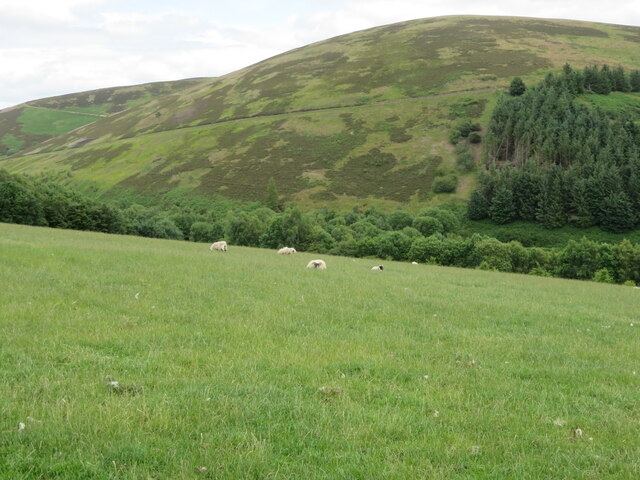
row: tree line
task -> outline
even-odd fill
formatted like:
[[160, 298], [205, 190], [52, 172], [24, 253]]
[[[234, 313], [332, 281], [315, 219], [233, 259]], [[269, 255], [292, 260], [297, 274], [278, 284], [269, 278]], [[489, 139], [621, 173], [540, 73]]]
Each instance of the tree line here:
[[494, 238], [477, 234], [467, 236], [461, 235], [466, 209], [458, 207], [426, 208], [416, 215], [400, 208], [388, 214], [374, 208], [339, 211], [324, 209], [304, 213], [296, 208], [282, 209], [281, 204], [270, 208], [258, 202], [239, 203], [221, 199], [217, 201], [182, 200], [168, 207], [150, 207], [134, 203], [115, 205], [92, 199], [70, 188], [46, 182], [40, 179], [0, 171], [0, 221], [4, 222], [202, 242], [211, 242], [223, 239], [234, 245], [268, 248], [291, 246], [299, 250], [355, 257], [368, 257], [470, 268], [621, 283], [640, 284], [640, 244], [633, 244], [627, 240], [615, 245], [587, 240], [571, 241], [562, 249], [527, 247], [516, 241], [502, 242]]
[[580, 227], [599, 226], [605, 230], [617, 233], [629, 231], [640, 225], [640, 129], [637, 115], [624, 111], [611, 112], [580, 102], [580, 94], [607, 94], [613, 91], [640, 91], [640, 74], [637, 70], [627, 74], [622, 67], [586, 67], [581, 73], [566, 65], [560, 74], [549, 74], [541, 84], [534, 88], [518, 91], [519, 95], [503, 96], [494, 110], [484, 138], [485, 152], [485, 169], [480, 173], [478, 185], [470, 198], [469, 215], [472, 219], [490, 218], [494, 223], [503, 224], [518, 219], [537, 222], [548, 228], [556, 228], [568, 223]]

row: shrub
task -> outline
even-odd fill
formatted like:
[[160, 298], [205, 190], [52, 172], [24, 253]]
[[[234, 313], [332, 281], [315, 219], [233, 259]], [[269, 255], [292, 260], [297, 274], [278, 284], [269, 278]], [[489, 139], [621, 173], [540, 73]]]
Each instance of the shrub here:
[[204, 242], [208, 243], [218, 241], [224, 237], [224, 226], [220, 223], [203, 222], [199, 221], [192, 224], [189, 234], [189, 240], [196, 242]]
[[526, 86], [523, 80], [519, 77], [515, 77], [512, 81], [509, 88], [509, 94], [512, 96], [519, 96], [523, 94], [526, 90]]
[[456, 191], [457, 183], [457, 177], [454, 175], [446, 175], [448, 176], [441, 177], [434, 180], [433, 187], [433, 191], [436, 193], [452, 193]]
[[607, 283], [614, 283], [613, 277], [607, 268], [604, 268], [597, 270], [593, 278], [594, 282]]
[[431, 216], [417, 216], [413, 221], [412, 227], [418, 230], [423, 236], [429, 236], [435, 233], [444, 233], [444, 227], [441, 221]]
[[476, 132], [471, 132], [468, 137], [470, 143], [475, 144], [479, 143], [483, 140], [482, 139], [481, 135]]

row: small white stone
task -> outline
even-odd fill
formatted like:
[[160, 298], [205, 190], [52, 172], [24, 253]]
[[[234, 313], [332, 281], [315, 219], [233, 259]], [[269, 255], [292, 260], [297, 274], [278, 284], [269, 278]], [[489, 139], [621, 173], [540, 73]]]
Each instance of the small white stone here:
[[26, 427], [25, 423], [21, 422], [19, 422], [18, 427], [18, 432], [22, 432]]

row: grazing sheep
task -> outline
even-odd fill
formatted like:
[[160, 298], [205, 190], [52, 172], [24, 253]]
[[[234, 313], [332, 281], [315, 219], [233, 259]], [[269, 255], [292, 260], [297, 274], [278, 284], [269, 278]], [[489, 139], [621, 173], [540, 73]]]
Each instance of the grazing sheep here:
[[322, 260], [318, 259], [319, 260], [312, 260], [307, 264], [307, 268], [327, 269], [326, 263]]
[[214, 250], [219, 251], [227, 251], [227, 245], [226, 241], [217, 241], [219, 242], [214, 242], [210, 247], [211, 252], [212, 251]]
[[295, 248], [289, 247], [284, 247], [277, 251], [278, 254], [289, 255], [297, 253]]
[[412, 265], [418, 265], [418, 263], [414, 261], [412, 263], [411, 261]]
[[384, 270], [384, 269], [383, 265], [378, 265], [373, 267], [370, 269], [372, 270], [380, 271]]

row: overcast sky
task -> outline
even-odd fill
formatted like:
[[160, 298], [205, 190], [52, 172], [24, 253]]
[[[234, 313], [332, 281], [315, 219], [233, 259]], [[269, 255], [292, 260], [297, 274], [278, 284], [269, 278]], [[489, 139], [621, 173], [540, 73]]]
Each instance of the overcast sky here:
[[640, 26], [640, 0], [626, 0], [609, 3], [598, 0], [422, 0], [175, 0], [0, 0], [0, 109], [30, 100], [99, 88], [196, 77], [220, 76], [282, 52], [341, 34], [405, 20], [444, 15], [465, 14], [523, 16], [582, 20]]

